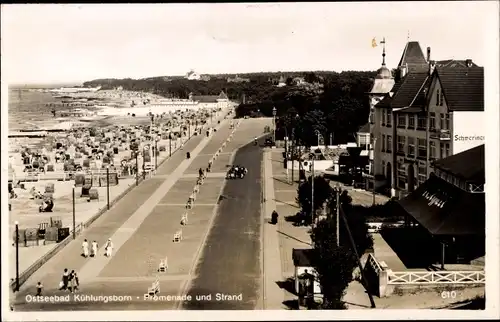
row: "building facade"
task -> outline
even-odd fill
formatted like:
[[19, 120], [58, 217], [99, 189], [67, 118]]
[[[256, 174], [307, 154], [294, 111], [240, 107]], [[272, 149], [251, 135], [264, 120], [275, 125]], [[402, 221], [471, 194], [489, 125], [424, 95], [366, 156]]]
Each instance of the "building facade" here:
[[[405, 195], [427, 180], [432, 170], [431, 165], [433, 161], [461, 152], [484, 143], [484, 93], [484, 70], [468, 60], [462, 61], [450, 60], [434, 62], [430, 58], [430, 48], [427, 48], [427, 58], [425, 58], [418, 42], [408, 42], [404, 50], [394, 78], [395, 82], [387, 93], [378, 93], [373, 88], [369, 95], [371, 109], [370, 118], [370, 129], [373, 147], [371, 161], [373, 166], [366, 180], [373, 180], [376, 187], [385, 186], [389, 188], [392, 196]], [[377, 78], [374, 84], [376, 88]]]

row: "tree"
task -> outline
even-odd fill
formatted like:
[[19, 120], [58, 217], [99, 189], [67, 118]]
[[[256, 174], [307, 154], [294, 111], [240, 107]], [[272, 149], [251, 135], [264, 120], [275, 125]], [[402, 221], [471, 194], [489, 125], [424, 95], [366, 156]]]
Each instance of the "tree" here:
[[[322, 176], [315, 176], [314, 181], [314, 210], [315, 212], [323, 207], [323, 205], [332, 195], [332, 189], [330, 186], [328, 181]], [[307, 181], [300, 185], [297, 190], [297, 195], [296, 199], [297, 203], [301, 206], [303, 212], [307, 214], [311, 214], [312, 188], [312, 180], [310, 175]]]
[[317, 226], [312, 230], [311, 237], [314, 244], [314, 254], [312, 263], [317, 273], [323, 296], [323, 309], [345, 309], [342, 299], [348, 285], [352, 280], [352, 272], [356, 265], [356, 259], [351, 249], [343, 246], [337, 247], [335, 235], [335, 221], [328, 219], [319, 222]]

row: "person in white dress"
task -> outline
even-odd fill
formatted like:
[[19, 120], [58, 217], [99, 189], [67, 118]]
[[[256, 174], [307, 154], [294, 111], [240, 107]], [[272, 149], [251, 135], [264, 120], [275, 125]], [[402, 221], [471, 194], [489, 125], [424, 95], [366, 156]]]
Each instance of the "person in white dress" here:
[[85, 258], [87, 258], [89, 255], [89, 245], [87, 239], [85, 239], [82, 244], [82, 253]]
[[91, 247], [91, 251], [90, 255], [91, 257], [95, 257], [97, 255], [98, 249], [98, 243], [94, 240], [92, 243]]
[[105, 254], [107, 257], [111, 257], [112, 255], [113, 248], [113, 244], [111, 240], [112, 239], [108, 239], [108, 240], [105, 246]]

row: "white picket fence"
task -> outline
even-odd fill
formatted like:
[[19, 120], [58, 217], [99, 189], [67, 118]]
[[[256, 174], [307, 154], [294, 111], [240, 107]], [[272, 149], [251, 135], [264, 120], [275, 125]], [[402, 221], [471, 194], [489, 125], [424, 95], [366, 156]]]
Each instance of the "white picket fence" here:
[[387, 282], [390, 285], [411, 285], [434, 284], [485, 284], [485, 271], [444, 271], [438, 272], [434, 271], [428, 272], [396, 272], [388, 271]]

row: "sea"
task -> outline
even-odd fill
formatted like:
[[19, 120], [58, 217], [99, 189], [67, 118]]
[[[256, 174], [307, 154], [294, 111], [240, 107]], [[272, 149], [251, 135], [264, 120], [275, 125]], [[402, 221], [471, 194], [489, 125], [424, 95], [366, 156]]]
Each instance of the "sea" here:
[[14, 131], [22, 129], [32, 129], [49, 121], [53, 118], [52, 111], [53, 107], [46, 106], [48, 105], [46, 104], [58, 102], [50, 93], [31, 91], [24, 89], [9, 89], [8, 98], [8, 121], [9, 131]]

